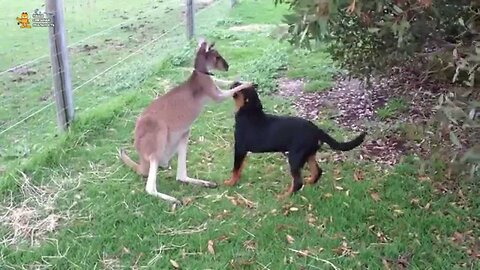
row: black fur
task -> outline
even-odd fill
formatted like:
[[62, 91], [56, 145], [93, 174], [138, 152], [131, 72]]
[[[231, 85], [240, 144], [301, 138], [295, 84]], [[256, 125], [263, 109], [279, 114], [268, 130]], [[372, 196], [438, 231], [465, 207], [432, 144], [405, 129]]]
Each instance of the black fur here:
[[[294, 179], [293, 186], [293, 191], [300, 189], [303, 185], [300, 172], [309, 157], [317, 152], [323, 142], [327, 143], [333, 150], [347, 151], [359, 146], [364, 140], [367, 133], [363, 132], [354, 139], [348, 142], [339, 142], [337, 141], [310, 121], [297, 117], [272, 115], [264, 112], [262, 105], [256, 90], [257, 84], [251, 87], [243, 90], [233, 98], [244, 98], [244, 105], [236, 111], [235, 120], [235, 149], [234, 172], [238, 171], [248, 151], [254, 153], [275, 152], [288, 152], [288, 160], [290, 167], [291, 173]], [[231, 89], [241, 84], [240, 83], [236, 82], [232, 84]]]

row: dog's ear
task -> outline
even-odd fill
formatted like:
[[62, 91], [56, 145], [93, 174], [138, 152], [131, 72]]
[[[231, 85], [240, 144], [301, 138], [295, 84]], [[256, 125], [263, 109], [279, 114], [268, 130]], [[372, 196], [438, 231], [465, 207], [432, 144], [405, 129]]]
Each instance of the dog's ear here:
[[249, 110], [256, 111], [262, 111], [263, 109], [263, 107], [258, 95], [256, 91], [248, 91], [244, 98], [245, 98], [244, 103], [245, 103], [244, 107]]

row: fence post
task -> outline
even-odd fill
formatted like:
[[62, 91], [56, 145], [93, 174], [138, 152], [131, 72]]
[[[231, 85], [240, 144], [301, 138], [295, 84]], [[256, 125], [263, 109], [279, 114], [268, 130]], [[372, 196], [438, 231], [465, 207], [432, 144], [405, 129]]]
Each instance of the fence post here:
[[72, 87], [70, 72], [67, 43], [66, 45], [66, 34], [64, 20], [64, 13], [63, 0], [46, 0], [46, 11], [50, 14], [53, 19], [53, 26], [49, 28], [49, 33], [50, 53], [53, 79], [53, 83], [57, 112], [57, 118], [59, 126], [64, 132], [67, 129], [74, 118], [74, 109]]
[[194, 37], [194, 15], [193, 0], [186, 0], [186, 18], [187, 36], [188, 41]]
[[232, 9], [237, 3], [237, 0], [230, 0], [230, 5]]

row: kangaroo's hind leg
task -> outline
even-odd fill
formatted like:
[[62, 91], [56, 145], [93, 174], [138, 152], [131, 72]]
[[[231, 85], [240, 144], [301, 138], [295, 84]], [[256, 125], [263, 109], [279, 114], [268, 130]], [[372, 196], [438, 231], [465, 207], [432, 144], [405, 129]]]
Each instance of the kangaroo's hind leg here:
[[175, 204], [182, 204], [179, 200], [173, 197], [163, 193], [157, 192], [157, 186], [156, 182], [157, 178], [157, 174], [159, 163], [158, 161], [164, 153], [164, 150], [166, 146], [167, 140], [167, 132], [159, 132], [156, 139], [157, 147], [156, 151], [149, 156], [149, 169], [147, 181], [145, 189], [148, 194], [155, 196], [159, 198]]
[[186, 132], [182, 137], [179, 142], [177, 149], [178, 156], [177, 169], [177, 173], [176, 177], [177, 181], [184, 183], [199, 185], [210, 188], [218, 187], [216, 183], [199, 179], [196, 179], [188, 177], [187, 174], [186, 160], [187, 156], [187, 149], [189, 136], [189, 132]]

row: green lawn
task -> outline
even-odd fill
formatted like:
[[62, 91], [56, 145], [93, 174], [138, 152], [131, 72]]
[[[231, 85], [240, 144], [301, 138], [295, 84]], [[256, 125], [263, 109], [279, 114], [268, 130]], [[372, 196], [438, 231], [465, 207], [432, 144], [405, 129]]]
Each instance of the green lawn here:
[[[392, 169], [385, 170], [374, 164], [359, 161], [357, 151], [348, 154], [348, 162], [327, 161], [320, 164], [325, 173], [318, 185], [306, 187], [290, 199], [279, 201], [275, 198], [290, 182], [287, 163], [281, 154], [264, 154], [250, 155], [243, 177], [237, 187], [223, 187], [222, 182], [228, 177], [233, 163], [233, 101], [208, 105], [193, 127], [188, 154], [188, 171], [190, 176], [220, 183], [217, 190], [179, 184], [175, 181], [176, 157], [171, 161], [172, 169], [158, 171], [158, 190], [184, 200], [185, 206], [174, 209], [164, 202], [145, 193], [145, 181], [121, 163], [116, 157], [118, 148], [126, 147], [133, 156], [132, 137], [136, 117], [155, 96], [186, 77], [193, 50], [188, 47], [170, 54], [163, 60], [149, 64], [141, 82], [130, 82], [135, 76], [122, 76], [137, 71], [126, 68], [116, 76], [116, 84], [128, 84], [122, 90], [99, 92], [97, 106], [88, 110], [82, 110], [71, 132], [40, 143], [43, 129], [31, 128], [31, 136], [42, 145], [39, 151], [24, 158], [23, 166], [10, 167], [1, 177], [0, 236], [0, 269], [13, 269], [49, 267], [53, 269], [115, 269], [132, 268], [171, 269], [177, 264], [183, 269], [337, 269], [394, 269], [405, 261], [410, 263], [409, 269], [461, 269], [478, 267], [468, 254], [472, 247], [472, 237], [478, 237], [479, 198], [460, 185], [456, 193], [440, 193], [436, 183], [426, 177], [418, 177], [418, 160], [411, 158]], [[266, 23], [271, 24], [279, 23], [285, 8], [274, 9], [271, 1], [243, 0], [236, 9], [229, 11], [227, 1], [211, 10], [199, 32], [216, 41], [218, 49], [229, 62], [231, 69], [227, 74], [217, 73], [218, 77], [250, 79], [261, 83], [261, 97], [267, 112], [293, 114], [289, 102], [273, 95], [275, 76], [304, 77], [327, 81], [329, 72], [314, 75], [308, 67], [299, 65], [298, 54], [287, 45], [270, 38], [270, 31], [239, 32], [229, 29], [235, 25]], [[327, 119], [322, 119], [339, 139], [353, 138], [354, 133], [337, 128]], [[324, 52], [315, 52], [321, 59], [305, 62], [313, 69], [330, 61]], [[83, 93], [98, 89], [96, 85], [87, 87]]]

